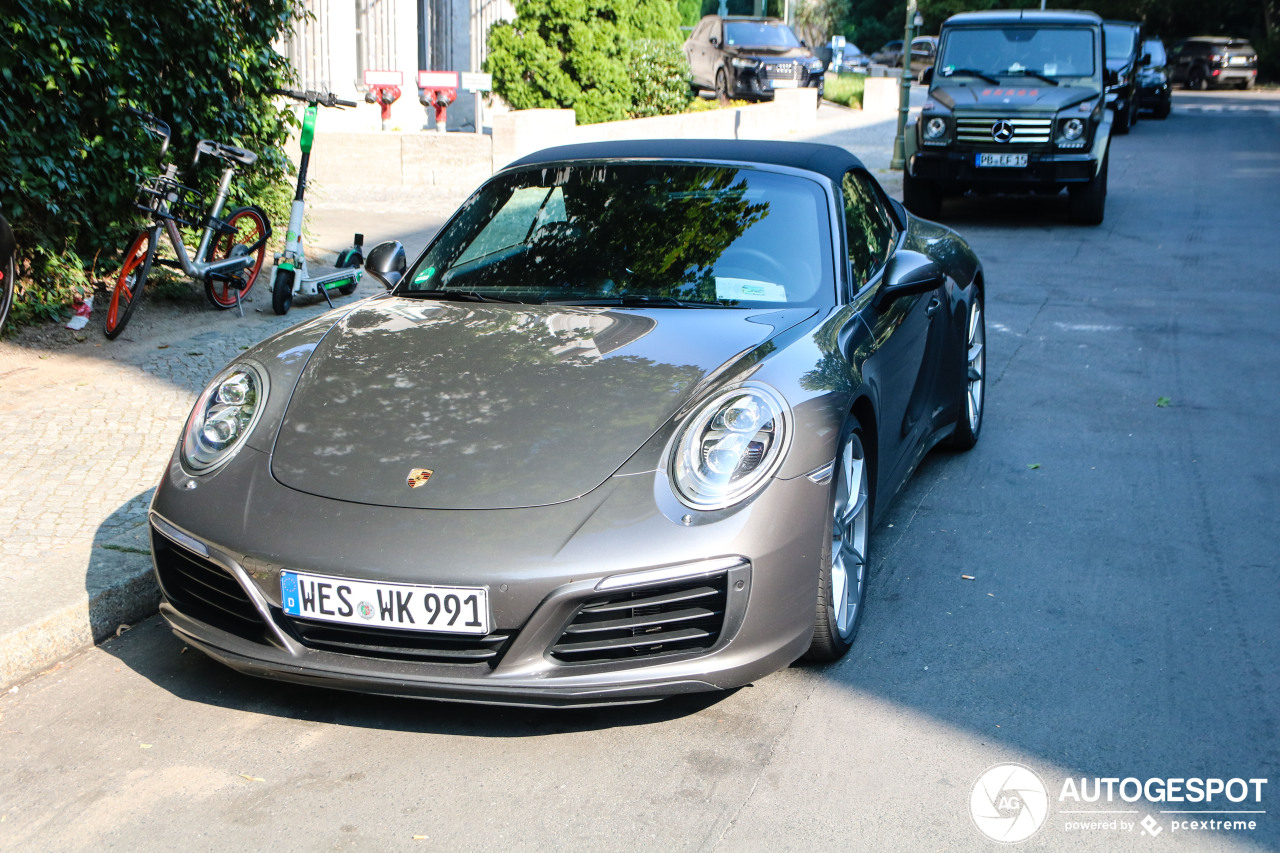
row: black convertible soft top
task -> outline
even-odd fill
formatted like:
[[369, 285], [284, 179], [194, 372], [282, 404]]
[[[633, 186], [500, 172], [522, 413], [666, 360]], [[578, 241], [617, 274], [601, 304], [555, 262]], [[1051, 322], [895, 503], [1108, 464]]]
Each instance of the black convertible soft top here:
[[507, 169], [562, 162], [594, 160], [676, 160], [723, 161], [791, 167], [824, 175], [837, 184], [849, 169], [865, 168], [858, 158], [839, 146], [799, 142], [708, 139], [666, 139], [662, 140], [627, 140], [574, 144], [551, 147], [525, 156], [508, 165]]

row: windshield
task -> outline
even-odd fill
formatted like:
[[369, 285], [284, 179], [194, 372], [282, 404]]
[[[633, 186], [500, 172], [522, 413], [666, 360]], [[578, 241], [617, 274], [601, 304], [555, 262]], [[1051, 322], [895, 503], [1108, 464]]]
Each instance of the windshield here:
[[1108, 59], [1128, 59], [1133, 52], [1136, 33], [1133, 27], [1126, 25], [1104, 25], [1105, 33], [1106, 55]]
[[789, 26], [779, 23], [749, 22], [725, 22], [725, 38], [728, 45], [793, 48], [800, 46], [799, 40]]
[[1086, 28], [1044, 27], [1019, 26], [995, 29], [957, 27], [948, 32], [938, 65], [944, 78], [954, 72], [976, 72], [992, 76], [1038, 75], [1050, 78], [1067, 77], [1091, 77], [1095, 76], [1094, 31]]
[[827, 202], [819, 183], [800, 177], [726, 166], [651, 164], [585, 164], [528, 169], [496, 177], [470, 198], [407, 276], [397, 293], [406, 296], [543, 303], [642, 305], [647, 301], [684, 307], [743, 307], [828, 304], [835, 299]]

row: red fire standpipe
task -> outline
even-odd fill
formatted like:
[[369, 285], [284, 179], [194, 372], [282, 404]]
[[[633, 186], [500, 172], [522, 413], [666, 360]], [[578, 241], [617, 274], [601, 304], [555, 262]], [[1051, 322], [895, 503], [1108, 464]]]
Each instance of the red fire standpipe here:
[[434, 109], [437, 132], [445, 132], [447, 124], [447, 106], [456, 100], [458, 91], [454, 88], [422, 88], [420, 96], [420, 103], [424, 106]]
[[390, 106], [402, 95], [399, 86], [389, 85], [371, 85], [365, 93], [365, 100], [369, 103], [379, 104], [381, 108], [382, 129], [387, 131], [390, 120]]

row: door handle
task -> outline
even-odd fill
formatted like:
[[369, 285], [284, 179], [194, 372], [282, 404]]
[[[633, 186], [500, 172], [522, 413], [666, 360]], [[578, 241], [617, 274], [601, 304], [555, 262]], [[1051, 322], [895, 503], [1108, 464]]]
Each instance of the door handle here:
[[931, 299], [926, 309], [926, 316], [932, 318], [941, 306], [941, 300], [935, 296], [931, 298]]

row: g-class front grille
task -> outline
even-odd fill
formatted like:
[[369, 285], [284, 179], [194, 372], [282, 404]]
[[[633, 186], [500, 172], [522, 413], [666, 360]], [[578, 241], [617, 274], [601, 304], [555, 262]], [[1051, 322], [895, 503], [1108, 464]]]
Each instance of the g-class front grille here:
[[957, 141], [964, 143], [991, 143], [996, 140], [994, 133], [1000, 123], [1006, 123], [1012, 128], [1013, 134], [1004, 144], [1010, 145], [1027, 144], [1046, 144], [1051, 140], [1053, 125], [1053, 117], [1033, 118], [1018, 116], [1011, 117], [994, 114], [966, 115], [957, 116]]
[[711, 578], [698, 578], [656, 587], [620, 591], [589, 600], [583, 604], [550, 652], [551, 657], [563, 663], [579, 664], [668, 655], [712, 648], [722, 633], [727, 602], [727, 574]]

